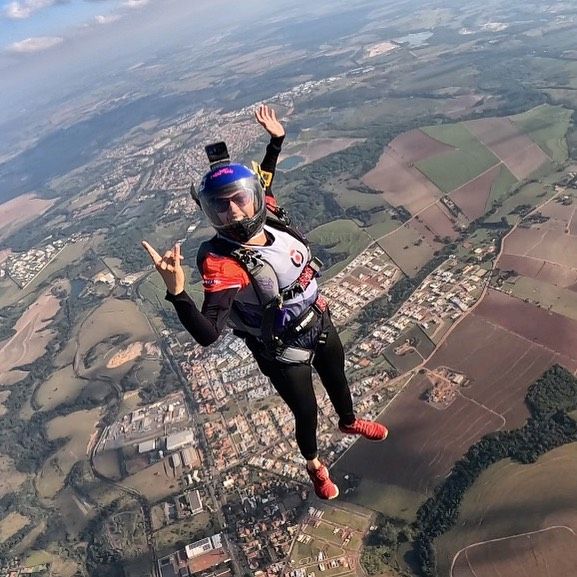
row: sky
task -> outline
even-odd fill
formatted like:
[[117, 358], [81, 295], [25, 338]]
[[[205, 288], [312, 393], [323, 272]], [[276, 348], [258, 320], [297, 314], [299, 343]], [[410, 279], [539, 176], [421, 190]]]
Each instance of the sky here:
[[[11, 0], [0, 0], [0, 73], [2, 88], [0, 92], [0, 122], [31, 95], [58, 91], [58, 83], [64, 88], [74, 84], [74, 78], [91, 74], [97, 79], [101, 73], [111, 69], [109, 65], [123, 58], [126, 68], [176, 40], [178, 31], [186, 41], [202, 36], [202, 28], [212, 21], [211, 15], [222, 18], [230, 12], [222, 8], [230, 5], [228, 0]], [[259, 10], [269, 3], [265, 0], [242, 0], [254, 10]]]
[[131, 11], [144, 9], [152, 0], [15, 0], [0, 4], [0, 51], [3, 56], [23, 54], [31, 54], [49, 50], [60, 44], [64, 43], [72, 37], [93, 28], [109, 25], [123, 18], [129, 17]]

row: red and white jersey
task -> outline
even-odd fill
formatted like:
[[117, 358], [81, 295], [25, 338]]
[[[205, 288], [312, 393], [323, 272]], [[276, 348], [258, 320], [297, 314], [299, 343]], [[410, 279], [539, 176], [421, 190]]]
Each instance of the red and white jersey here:
[[[209, 253], [202, 264], [201, 271], [204, 289], [208, 293], [234, 288], [239, 290], [235, 298], [235, 308], [245, 324], [251, 327], [260, 327], [262, 321], [263, 309], [253, 286], [249, 275], [241, 264], [233, 257]], [[305, 244], [287, 232], [265, 225], [265, 230], [271, 242], [267, 246], [239, 245], [248, 247], [270, 265], [277, 275], [278, 283], [281, 290], [290, 286], [296, 281], [308, 262], [308, 249]], [[318, 293], [318, 285], [314, 277], [304, 291], [292, 298], [285, 301], [277, 316], [275, 323], [275, 330], [280, 330], [314, 303]]]

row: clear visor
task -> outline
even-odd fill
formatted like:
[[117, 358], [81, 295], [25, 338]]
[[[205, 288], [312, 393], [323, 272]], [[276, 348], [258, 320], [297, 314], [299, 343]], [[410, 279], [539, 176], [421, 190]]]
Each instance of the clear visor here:
[[[241, 179], [216, 191], [210, 191], [205, 194], [201, 194], [199, 199], [204, 212], [214, 225], [223, 225], [228, 224], [235, 213], [243, 218], [252, 218], [261, 208], [264, 201], [262, 189], [256, 181], [252, 179]], [[236, 209], [231, 207], [231, 204], [236, 205]]]

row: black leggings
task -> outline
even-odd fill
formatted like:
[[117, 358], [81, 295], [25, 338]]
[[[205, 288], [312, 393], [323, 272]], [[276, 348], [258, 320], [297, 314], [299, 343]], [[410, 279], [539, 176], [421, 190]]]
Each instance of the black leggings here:
[[[308, 364], [288, 364], [267, 358], [254, 344], [250, 347], [262, 373], [268, 376], [273, 386], [291, 410], [295, 418], [296, 441], [303, 457], [308, 460], [316, 458], [318, 454], [316, 433], [318, 406], [312, 382], [312, 367]], [[339, 336], [326, 311], [323, 326], [327, 334], [326, 343], [317, 346], [313, 364], [339, 417], [339, 424], [346, 425], [352, 424], [355, 419], [350, 391], [344, 370], [344, 350]]]

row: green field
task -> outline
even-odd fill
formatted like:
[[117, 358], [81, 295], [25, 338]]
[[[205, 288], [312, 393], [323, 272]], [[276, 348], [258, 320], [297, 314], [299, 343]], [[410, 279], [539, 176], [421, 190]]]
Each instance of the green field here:
[[499, 173], [492, 184], [489, 198], [485, 208], [488, 210], [492, 208], [494, 202], [503, 200], [518, 181], [508, 169], [505, 165], [501, 165]]
[[563, 525], [577, 513], [577, 504], [574, 487], [577, 474], [577, 443], [572, 443], [553, 450], [539, 458], [536, 463], [528, 465], [517, 464], [508, 459], [499, 462], [482, 473], [466, 493], [460, 507], [457, 525], [438, 539], [436, 545], [439, 575], [449, 575], [450, 564], [456, 552], [468, 545], [486, 540], [509, 536], [558, 524]]
[[521, 187], [516, 193], [506, 199], [493, 215], [487, 217], [485, 222], [492, 223], [500, 221], [502, 217], [506, 217], [510, 225], [518, 222], [521, 218], [518, 214], [511, 214], [514, 209], [521, 205], [528, 205], [535, 207], [541, 204], [555, 194], [552, 187], [539, 182], [533, 182]]
[[553, 106], [545, 104], [518, 115], [512, 116], [509, 118], [518, 128], [529, 136], [553, 161], [563, 162], [567, 160], [568, 156], [568, 151], [565, 136], [571, 122], [573, 111], [560, 106]]
[[352, 220], [338, 220], [325, 224], [314, 229], [308, 236], [311, 243], [323, 246], [326, 249], [333, 255], [347, 255], [346, 259], [339, 262], [328, 269], [323, 271], [323, 282], [324, 282], [339, 272], [356, 256], [369, 246], [371, 239]]
[[512, 295], [521, 299], [526, 299], [542, 308], [562, 315], [577, 320], [577, 293], [571, 290], [558, 287], [536, 279], [521, 276], [514, 279], [512, 286]]
[[384, 212], [379, 212], [378, 215], [380, 218], [382, 214], [382, 220], [373, 223], [365, 228], [366, 232], [374, 239], [378, 239], [392, 232], [403, 224], [398, 220], [392, 219], [388, 213]]
[[408, 276], [413, 277], [417, 274], [424, 264], [433, 258], [435, 249], [424, 240], [416, 230], [407, 225], [400, 227], [380, 242], [380, 245], [395, 264]]
[[371, 512], [367, 511], [365, 514], [356, 513], [349, 508], [345, 509], [329, 506], [321, 508], [324, 512], [322, 520], [331, 523], [344, 526], [351, 529], [362, 532], [368, 529], [370, 521]]
[[[398, 518], [412, 523], [416, 518], [416, 513], [418, 509], [426, 499], [427, 495], [422, 495], [395, 485], [382, 484], [368, 479], [362, 479], [357, 490], [343, 498], [347, 501], [359, 506], [379, 512], [388, 517]], [[338, 471], [338, 463], [334, 468]]]
[[[383, 353], [388, 362], [397, 369], [400, 375], [401, 374], [409, 371], [429, 357], [435, 349], [435, 345], [429, 338], [419, 325], [415, 324], [404, 330], [395, 341], [385, 348]], [[398, 355], [393, 351], [403, 345], [406, 341], [411, 339], [415, 339], [415, 348], [400, 355]]]
[[448, 193], [475, 178], [499, 162], [496, 156], [482, 144], [461, 124], [448, 124], [446, 125], [432, 126], [421, 128], [423, 132], [441, 142], [455, 147], [454, 151], [434, 156], [418, 162], [414, 165], [441, 190]]

